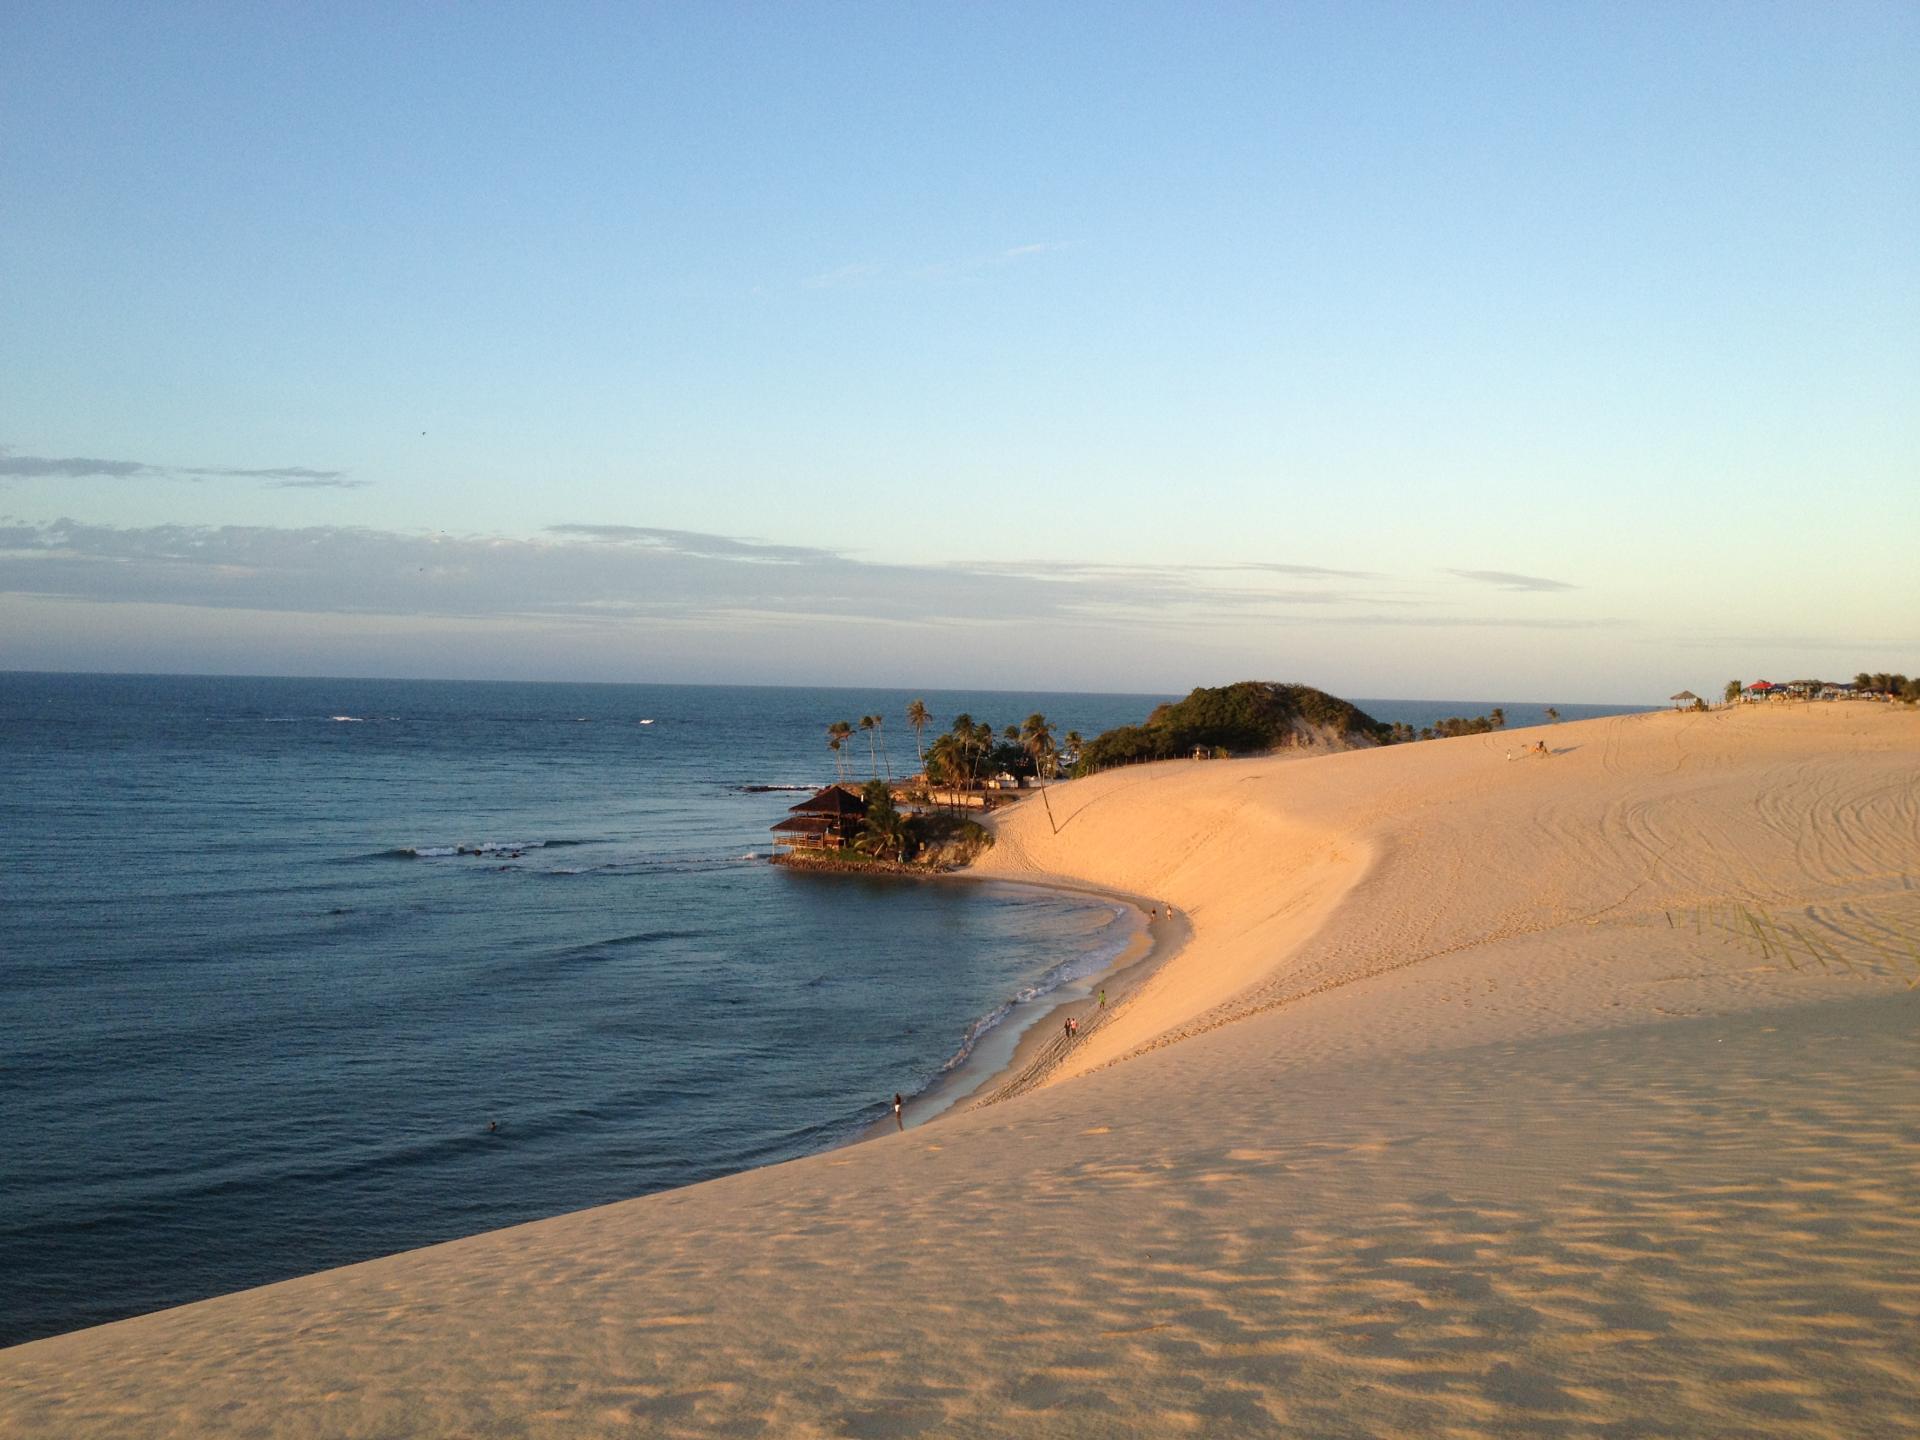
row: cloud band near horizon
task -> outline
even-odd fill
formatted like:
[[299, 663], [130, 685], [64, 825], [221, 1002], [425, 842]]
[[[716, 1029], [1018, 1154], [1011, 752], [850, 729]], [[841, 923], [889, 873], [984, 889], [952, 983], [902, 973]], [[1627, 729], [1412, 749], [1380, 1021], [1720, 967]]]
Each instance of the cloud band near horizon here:
[[1137, 567], [999, 562], [934, 564], [882, 563], [816, 548], [656, 527], [560, 524], [533, 538], [404, 533], [355, 527], [189, 526], [114, 527], [64, 518], [52, 522], [0, 525], [0, 592], [99, 602], [137, 602], [284, 612], [676, 622], [748, 615], [905, 625], [1145, 625], [1177, 630], [1213, 625], [1313, 624], [1589, 628], [1617, 623], [1598, 617], [1458, 614], [1441, 598], [1397, 588], [1382, 575], [1281, 563]]
[[122, 479], [146, 476], [158, 478], [224, 478], [261, 480], [286, 488], [360, 488], [372, 482], [347, 478], [345, 472], [298, 466], [247, 468], [173, 466], [151, 462], [80, 457], [48, 457], [13, 454], [0, 449], [0, 478], [107, 478]]

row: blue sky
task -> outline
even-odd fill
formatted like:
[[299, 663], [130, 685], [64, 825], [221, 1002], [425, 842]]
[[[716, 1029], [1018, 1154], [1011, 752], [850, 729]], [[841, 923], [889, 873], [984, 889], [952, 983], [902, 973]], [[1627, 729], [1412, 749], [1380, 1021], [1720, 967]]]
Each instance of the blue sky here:
[[1920, 668], [1920, 101], [1920, 12], [1908, 5], [101, 7], [12, 3], [0, 23], [0, 667], [1178, 689], [1250, 676], [1306, 680], [1350, 693], [1636, 700], [1752, 675]]

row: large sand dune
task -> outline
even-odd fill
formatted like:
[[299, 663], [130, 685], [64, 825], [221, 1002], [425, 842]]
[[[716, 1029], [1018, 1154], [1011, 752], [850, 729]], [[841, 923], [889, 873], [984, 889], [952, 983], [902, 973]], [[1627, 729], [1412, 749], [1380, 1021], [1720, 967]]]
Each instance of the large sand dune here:
[[[1062, 787], [1006, 820], [991, 871], [1089, 882], [1172, 902], [1192, 926], [1191, 942], [1065, 1045], [1058, 1041], [990, 1101], [921, 1129], [780, 1167], [357, 1266], [0, 1353], [0, 1434], [197, 1435], [1891, 1435], [1920, 1433], [1920, 990], [1920, 715], [1845, 704], [1635, 717], [1314, 759], [1149, 765]], [[1552, 758], [1505, 758], [1540, 737]]]

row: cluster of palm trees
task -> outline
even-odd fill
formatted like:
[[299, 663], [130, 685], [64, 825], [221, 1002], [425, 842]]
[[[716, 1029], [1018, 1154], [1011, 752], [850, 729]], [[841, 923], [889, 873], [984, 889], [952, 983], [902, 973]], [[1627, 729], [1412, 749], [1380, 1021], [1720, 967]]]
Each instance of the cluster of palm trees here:
[[[972, 786], [997, 759], [1003, 767], [1014, 761], [1031, 764], [1034, 775], [1052, 779], [1060, 770], [1060, 744], [1044, 714], [1035, 711], [1020, 726], [1009, 725], [997, 735], [992, 726], [964, 713], [956, 717], [950, 729], [928, 745], [923, 742], [924, 732], [934, 722], [925, 702], [916, 698], [906, 707], [905, 718], [914, 733], [917, 759], [932, 780], [953, 786]], [[858, 722], [839, 720], [826, 727], [826, 745], [834, 757], [837, 780], [850, 781], [855, 763], [847, 752], [857, 732], [866, 732], [872, 777], [879, 780], [883, 770], [891, 781], [891, 763], [883, 742], [883, 716], [863, 715]], [[1084, 742], [1077, 731], [1069, 731], [1064, 738], [1070, 765]]]
[[[997, 763], [1006, 768], [1016, 761], [1031, 765], [1035, 775], [1048, 780], [1059, 774], [1059, 740], [1043, 713], [1035, 712], [1019, 725], [1008, 725], [997, 736], [992, 725], [964, 713], [956, 717], [949, 731], [935, 739], [922, 756], [929, 778], [953, 786], [969, 786], [977, 782], [983, 773]], [[1082, 742], [1078, 732], [1069, 732], [1065, 739], [1069, 752], [1076, 752]]]
[[842, 751], [850, 745], [856, 729], [867, 734], [873, 778], [878, 779], [884, 762], [887, 777], [891, 780], [891, 762], [879, 740], [884, 722], [882, 715], [863, 715], [857, 723], [844, 720], [834, 722], [826, 727], [827, 747], [834, 756], [836, 779], [846, 781], [852, 778], [853, 763], [851, 757], [843, 758]]
[[1920, 699], [1920, 679], [1914, 679], [1898, 673], [1880, 672], [1858, 672], [1854, 678], [1852, 687], [1859, 693], [1878, 693], [1909, 700]]
[[905, 861], [917, 844], [912, 822], [894, 804], [887, 781], [871, 780], [862, 788], [868, 807], [861, 831], [854, 841], [854, 848], [862, 853], [897, 862]]

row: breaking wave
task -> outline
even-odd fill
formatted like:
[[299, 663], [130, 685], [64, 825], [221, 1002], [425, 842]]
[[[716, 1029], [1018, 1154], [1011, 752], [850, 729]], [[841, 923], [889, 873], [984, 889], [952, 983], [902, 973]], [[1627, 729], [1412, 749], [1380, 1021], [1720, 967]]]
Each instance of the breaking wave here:
[[[1017, 989], [1014, 995], [968, 1025], [956, 1050], [940, 1067], [936, 1079], [950, 1074], [968, 1060], [983, 1037], [1003, 1023], [1018, 1007], [1039, 1001], [1072, 981], [1097, 974], [1112, 964], [1124, 951], [1129, 936], [1123, 928], [1113, 939], [1059, 964], [1044, 973], [1031, 984]], [[1124, 907], [1115, 907], [1112, 912], [1115, 923], [1125, 915]]]
[[467, 844], [400, 846], [380, 851], [364, 858], [387, 859], [428, 859], [464, 856], [492, 856], [524, 854], [529, 851], [590, 844], [595, 842], [583, 839], [552, 839], [527, 841], [485, 841]]

